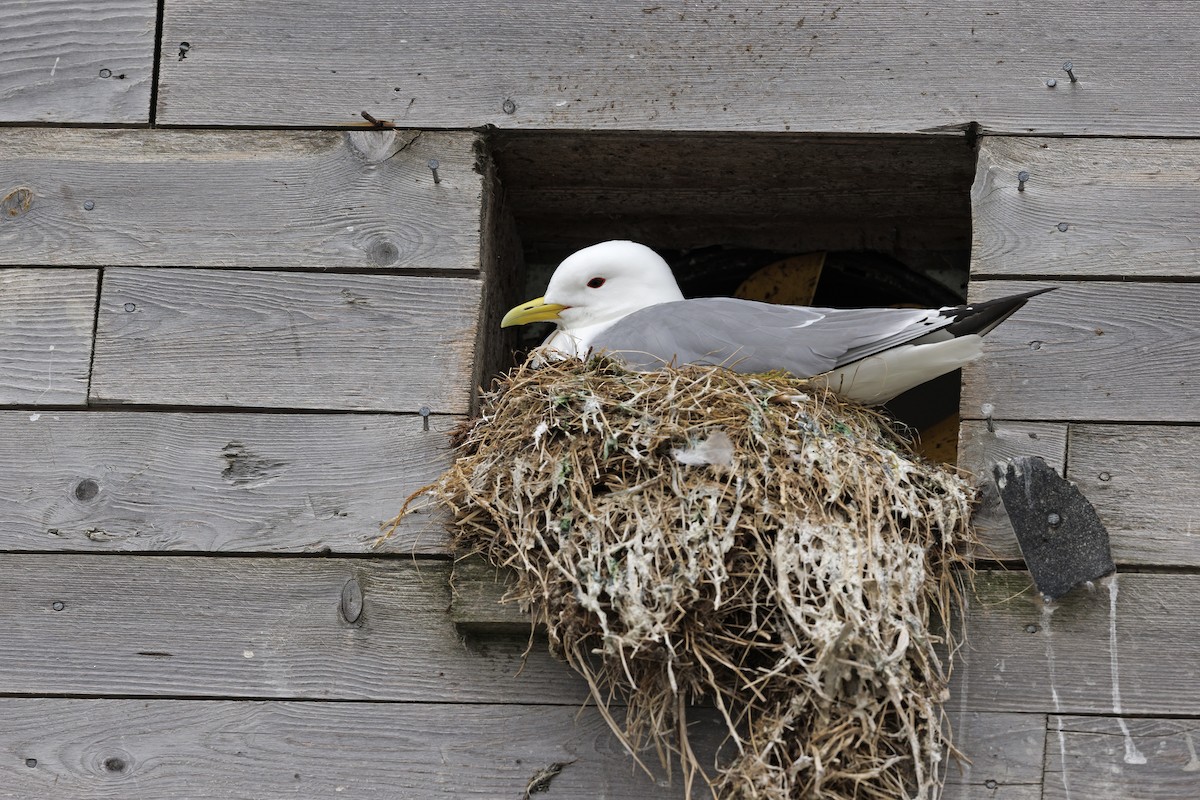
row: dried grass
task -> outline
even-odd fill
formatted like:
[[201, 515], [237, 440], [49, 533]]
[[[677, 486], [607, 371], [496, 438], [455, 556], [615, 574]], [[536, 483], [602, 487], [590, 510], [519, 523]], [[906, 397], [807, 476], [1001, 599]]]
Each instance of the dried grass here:
[[[454, 545], [517, 571], [511, 599], [520, 602], [548, 632], [551, 648], [586, 678], [607, 720], [635, 754], [649, 747], [680, 760], [688, 788], [700, 773], [720, 798], [879, 798], [935, 798], [940, 792], [941, 763], [951, 751], [941, 716], [948, 672], [936, 653], [958, 586], [959, 545], [966, 541], [972, 491], [957, 473], [918, 459], [883, 417], [813, 385], [785, 376], [743, 376], [718, 368], [693, 367], [632, 374], [605, 360], [517, 368], [483, 399], [481, 417], [461, 434], [458, 460], [429, 494], [452, 511]], [[731, 756], [720, 766], [700, 765], [687, 742], [687, 706], [696, 701], [714, 704], [727, 724]], [[621, 724], [609, 709], [627, 705]]]

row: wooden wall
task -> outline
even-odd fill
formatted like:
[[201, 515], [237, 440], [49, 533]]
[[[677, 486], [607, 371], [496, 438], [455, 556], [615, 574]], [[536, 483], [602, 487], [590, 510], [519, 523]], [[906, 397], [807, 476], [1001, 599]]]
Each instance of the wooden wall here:
[[[1195, 335], [1200, 152], [1196, 145], [1200, 20], [1184, 2], [973, 1], [935, 6], [877, 0], [790, 4], [650, 3], [436, 4], [103, 0], [0, 3], [0, 532], [0, 717], [0, 797], [519, 797], [538, 769], [567, 763], [547, 797], [680, 797], [680, 787], [637, 773], [593, 712], [577, 713], [584, 686], [486, 605], [488, 582], [464, 612], [438, 519], [411, 516], [382, 551], [370, 548], [382, 522], [448, 463], [447, 434], [470, 412], [474, 389], [505, 356], [494, 315], [513, 296], [522, 238], [568, 246], [620, 231], [679, 247], [700, 236], [778, 246], [881, 245], [900, 250], [970, 248], [973, 299], [1036, 285], [1059, 285], [990, 336], [987, 356], [964, 374], [963, 464], [979, 470], [1012, 453], [1041, 453], [1084, 489], [1111, 530], [1120, 582], [1071, 595], [1050, 615], [1036, 605], [1009, 531], [986, 497], [982, 518], [991, 553], [970, 608], [970, 641], [951, 702], [959, 742], [974, 764], [948, 776], [952, 798], [1191, 798], [1200, 793], [1200, 649], [1197, 431], [1200, 391]], [[397, 127], [372, 130], [362, 110]]]

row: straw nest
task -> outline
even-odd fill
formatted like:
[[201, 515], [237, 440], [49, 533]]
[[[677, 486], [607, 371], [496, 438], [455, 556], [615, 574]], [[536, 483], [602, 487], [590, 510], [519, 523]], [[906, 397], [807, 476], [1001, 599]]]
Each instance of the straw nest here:
[[[521, 603], [547, 632], [552, 650], [585, 676], [604, 717], [635, 755], [649, 746], [680, 761], [688, 789], [700, 773], [720, 798], [933, 798], [939, 794], [941, 763], [952, 750], [941, 718], [948, 671], [934, 647], [952, 653], [950, 609], [958, 584], [959, 545], [966, 541], [972, 490], [958, 474], [921, 460], [883, 417], [807, 382], [781, 375], [743, 376], [718, 368], [691, 367], [633, 374], [607, 360], [516, 368], [483, 398], [481, 417], [461, 432], [456, 463], [426, 495], [451, 509], [454, 545], [517, 572], [510, 599]], [[692, 702], [714, 705], [729, 731], [719, 766], [701, 762], [687, 741], [687, 709]]]

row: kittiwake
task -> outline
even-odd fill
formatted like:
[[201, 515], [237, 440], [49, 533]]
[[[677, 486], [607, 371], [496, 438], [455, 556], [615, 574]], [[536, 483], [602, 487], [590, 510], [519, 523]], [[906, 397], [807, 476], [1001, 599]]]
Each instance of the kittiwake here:
[[502, 320], [501, 327], [551, 320], [558, 325], [542, 347], [565, 358], [604, 353], [639, 371], [686, 364], [720, 365], [741, 373], [760, 373], [781, 370], [801, 378], [818, 378], [836, 392], [864, 404], [881, 404], [909, 389], [958, 368], [982, 354], [982, 337], [1047, 288], [979, 303], [933, 309], [887, 308], [841, 309], [777, 305], [727, 297], [685, 299], [667, 263], [649, 247], [630, 241], [608, 241], [580, 250], [562, 261], [549, 281], [545, 295], [511, 309]]

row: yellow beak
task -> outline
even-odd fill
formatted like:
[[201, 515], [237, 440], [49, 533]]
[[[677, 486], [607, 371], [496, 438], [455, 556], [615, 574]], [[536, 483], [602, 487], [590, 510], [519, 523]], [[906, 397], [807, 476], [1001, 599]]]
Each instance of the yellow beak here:
[[559, 320], [559, 314], [566, 306], [550, 303], [546, 303], [544, 297], [540, 297], [513, 308], [506, 313], [501, 322], [501, 328], [537, 322]]

